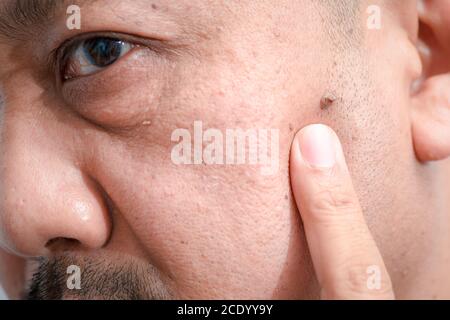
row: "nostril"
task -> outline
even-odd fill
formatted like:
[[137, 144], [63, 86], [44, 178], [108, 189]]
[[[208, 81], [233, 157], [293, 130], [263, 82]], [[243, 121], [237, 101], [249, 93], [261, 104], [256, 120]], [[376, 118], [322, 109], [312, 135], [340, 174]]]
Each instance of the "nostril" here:
[[46, 243], [45, 247], [52, 252], [60, 252], [72, 250], [77, 247], [81, 245], [80, 241], [70, 238], [58, 237], [56, 238], [51, 239]]

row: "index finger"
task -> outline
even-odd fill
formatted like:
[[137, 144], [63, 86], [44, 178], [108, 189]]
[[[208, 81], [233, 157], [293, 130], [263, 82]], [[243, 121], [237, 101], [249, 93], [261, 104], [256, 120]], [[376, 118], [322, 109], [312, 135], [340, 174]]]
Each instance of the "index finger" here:
[[322, 297], [332, 299], [390, 299], [394, 297], [389, 276], [380, 253], [368, 228], [363, 215], [349, 174], [340, 142], [336, 134], [329, 127], [322, 125], [311, 125], [301, 130], [294, 140], [291, 151], [291, 182], [295, 199], [303, 220], [306, 235], [316, 274], [322, 289]]

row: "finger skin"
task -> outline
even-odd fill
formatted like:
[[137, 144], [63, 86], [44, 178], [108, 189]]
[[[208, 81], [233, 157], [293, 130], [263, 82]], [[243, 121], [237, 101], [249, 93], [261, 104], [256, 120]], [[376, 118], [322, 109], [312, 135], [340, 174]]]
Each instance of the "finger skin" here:
[[19, 299], [22, 297], [25, 279], [25, 261], [21, 258], [12, 255], [8, 253], [0, 248], [0, 285], [3, 289], [10, 299]]
[[290, 170], [292, 190], [303, 221], [307, 239], [317, 278], [321, 287], [322, 298], [329, 299], [393, 299], [394, 297], [390, 279], [380, 253], [373, 239], [365, 221], [345, 160], [341, 145], [337, 136], [332, 129], [323, 125], [311, 125], [298, 132], [291, 148]]

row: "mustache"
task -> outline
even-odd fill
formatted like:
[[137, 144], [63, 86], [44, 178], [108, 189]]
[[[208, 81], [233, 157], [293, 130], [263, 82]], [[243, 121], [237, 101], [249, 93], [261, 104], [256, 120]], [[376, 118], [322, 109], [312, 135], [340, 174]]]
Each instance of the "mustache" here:
[[[37, 270], [33, 275], [25, 298], [29, 300], [61, 300], [65, 299], [78, 300], [173, 300], [173, 295], [170, 291], [161, 273], [150, 263], [127, 256], [118, 255], [113, 257], [105, 255], [94, 256], [73, 254], [64, 254], [48, 258], [39, 258]], [[80, 277], [74, 282], [78, 285], [73, 286], [74, 277]], [[73, 270], [79, 273], [74, 275]]]

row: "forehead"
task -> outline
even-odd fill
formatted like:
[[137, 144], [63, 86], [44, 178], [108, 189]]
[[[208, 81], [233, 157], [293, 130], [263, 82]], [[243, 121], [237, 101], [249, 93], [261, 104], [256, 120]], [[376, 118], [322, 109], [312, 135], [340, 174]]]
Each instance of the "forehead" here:
[[223, 14], [240, 11], [245, 12], [251, 12], [255, 14], [262, 11], [268, 13], [280, 10], [287, 12], [286, 9], [290, 11], [299, 8], [309, 7], [311, 3], [316, 4], [318, 3], [312, 0], [283, 0], [279, 1], [263, 0], [254, 1], [246, 0], [242, 1], [238, 0], [217, 0], [213, 1], [203, 0], [136, 0], [132, 1], [124, 0], [0, 0], [0, 7], [2, 14], [7, 7], [9, 12], [17, 9], [21, 9], [39, 11], [44, 11], [59, 7], [66, 7], [74, 5], [94, 7], [113, 8], [119, 5], [126, 5], [130, 7], [150, 7], [156, 11], [159, 9], [164, 11], [179, 12], [181, 9], [185, 15], [190, 15], [200, 11], [207, 11], [214, 14]]
[[[310, 12], [317, 12], [317, 3], [312, 0], [283, 0], [279, 1], [265, 0], [252, 1], [224, 0], [209, 1], [204, 0], [52, 0], [0, 0], [0, 36], [16, 39], [30, 38], [36, 33], [42, 32], [42, 28], [48, 27], [53, 28], [56, 20], [63, 22], [68, 13], [69, 6], [78, 5], [84, 26], [91, 24], [101, 25], [104, 21], [120, 19], [122, 24], [138, 24], [154, 28], [163, 29], [168, 25], [178, 25], [183, 30], [187, 39], [199, 33], [211, 38], [220, 27], [234, 38], [241, 38], [249, 35], [248, 30], [252, 33], [263, 33], [269, 31], [273, 25], [280, 29], [316, 24], [320, 19], [319, 15]], [[231, 34], [230, 30], [236, 31]]]

